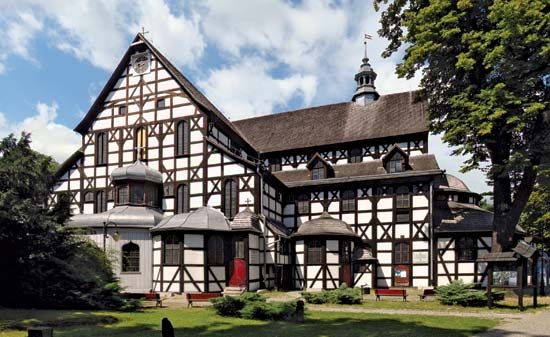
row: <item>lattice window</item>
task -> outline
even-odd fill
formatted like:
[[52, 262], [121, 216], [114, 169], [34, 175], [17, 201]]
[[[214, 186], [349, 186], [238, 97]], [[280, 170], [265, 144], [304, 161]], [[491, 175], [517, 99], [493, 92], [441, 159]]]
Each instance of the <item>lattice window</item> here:
[[122, 185], [118, 187], [118, 204], [127, 204], [129, 201], [129, 186], [127, 185]]
[[386, 169], [388, 173], [392, 173], [401, 172], [405, 170], [404, 160], [403, 156], [399, 153], [395, 153], [386, 164]]
[[106, 196], [104, 191], [97, 191], [95, 195], [95, 209], [94, 213], [101, 213], [106, 211], [107, 209], [107, 203]]
[[106, 165], [108, 160], [108, 140], [107, 135], [105, 132], [101, 132], [97, 134], [96, 141], [96, 164], [99, 165]]
[[471, 237], [462, 237], [457, 239], [455, 244], [456, 248], [457, 258], [460, 261], [475, 261], [477, 258], [477, 248], [476, 239]]
[[224, 189], [223, 208], [225, 216], [231, 219], [234, 217], [237, 212], [238, 205], [237, 202], [237, 185], [234, 179], [227, 179], [224, 184]]
[[180, 244], [179, 240], [177, 236], [172, 234], [166, 237], [164, 243], [164, 265], [180, 265]]
[[309, 197], [305, 194], [303, 194], [298, 196], [296, 203], [298, 213], [302, 215], [308, 214], [310, 211], [310, 202]]
[[147, 158], [147, 149], [148, 143], [147, 132], [145, 127], [141, 127], [136, 130], [136, 147], [137, 159], [140, 160], [145, 161]]
[[311, 179], [314, 180], [318, 180], [326, 178], [326, 168], [324, 164], [320, 161], [317, 161], [311, 170]]
[[189, 136], [189, 123], [186, 121], [181, 121], [177, 123], [176, 132], [176, 155], [181, 156], [189, 154], [190, 141]]
[[342, 211], [344, 212], [348, 212], [355, 211], [356, 207], [356, 202], [355, 195], [354, 191], [350, 190], [347, 190], [342, 193]]
[[269, 160], [269, 165], [271, 173], [272, 172], [281, 171], [282, 167], [281, 166], [281, 162], [280, 158], [273, 158]]
[[410, 244], [406, 242], [399, 242], [395, 244], [394, 249], [394, 260], [395, 264], [409, 264], [410, 262]]
[[224, 248], [223, 239], [219, 236], [211, 236], [208, 240], [208, 265], [224, 265]]
[[122, 262], [121, 266], [122, 272], [139, 272], [140, 257], [139, 246], [132, 242], [130, 242], [122, 246]]
[[322, 264], [323, 258], [322, 259], [323, 247], [323, 242], [320, 240], [312, 240], [308, 242], [307, 255], [307, 261], [308, 265]]
[[189, 190], [188, 185], [184, 184], [180, 184], [177, 188], [176, 199], [176, 212], [179, 213], [185, 213], [189, 212]]

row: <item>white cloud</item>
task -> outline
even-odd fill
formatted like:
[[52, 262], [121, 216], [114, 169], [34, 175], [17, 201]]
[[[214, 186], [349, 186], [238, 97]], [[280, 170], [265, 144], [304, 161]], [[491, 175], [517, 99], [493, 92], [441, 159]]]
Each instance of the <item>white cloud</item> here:
[[144, 26], [149, 30], [156, 43], [171, 59], [176, 65], [192, 65], [202, 54], [205, 44], [199, 29], [198, 17], [191, 15], [175, 15], [164, 1], [150, 0], [137, 1], [125, 0], [81, 0], [77, 1], [55, 0], [44, 1], [36, 0], [11, 1], [9, 6], [0, 4], [0, 22], [5, 33], [6, 46], [0, 44], [7, 52], [0, 52], [0, 73], [5, 67], [5, 63], [10, 53], [33, 61], [29, 48], [38, 31], [42, 30], [42, 22], [48, 22], [46, 40], [59, 49], [89, 62], [96, 67], [111, 71], [118, 62], [129, 44], [129, 40]]
[[81, 146], [81, 137], [75, 132], [63, 125], [56, 122], [58, 105], [54, 102], [49, 105], [40, 102], [35, 105], [36, 114], [19, 122], [12, 122], [7, 120], [4, 115], [0, 113], [0, 137], [4, 137], [11, 133], [19, 136], [22, 131], [31, 132], [31, 147], [35, 150], [51, 156], [58, 162], [62, 162]]
[[3, 36], [0, 40], [0, 74], [6, 71], [6, 67], [5, 63], [10, 55], [16, 55], [21, 57], [38, 65], [37, 59], [32, 54], [31, 49], [31, 43], [34, 36], [37, 32], [43, 29], [43, 22], [31, 12], [27, 11], [21, 11], [10, 17], [0, 20], [0, 30], [3, 30]]
[[236, 119], [251, 117], [257, 114], [271, 113], [275, 107], [286, 105], [291, 100], [298, 97], [302, 99], [306, 104], [310, 104], [315, 94], [316, 86], [316, 78], [312, 76], [302, 76], [298, 74], [281, 78], [274, 78], [270, 73], [273, 69], [269, 63], [262, 59], [254, 57], [243, 59], [240, 63], [224, 68], [213, 70], [207, 80], [198, 83], [204, 89], [206, 94], [229, 118]]

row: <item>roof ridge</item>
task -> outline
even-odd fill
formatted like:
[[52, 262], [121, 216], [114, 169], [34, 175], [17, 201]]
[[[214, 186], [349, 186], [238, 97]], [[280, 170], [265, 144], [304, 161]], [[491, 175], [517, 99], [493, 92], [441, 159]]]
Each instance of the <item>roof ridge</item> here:
[[327, 107], [341, 105], [356, 104], [353, 102], [337, 102], [339, 103], [335, 103], [320, 105], [312, 106], [308, 107], [285, 111], [265, 114], [257, 116], [255, 116], [247, 118], [239, 119], [234, 121], [232, 121], [237, 123], [243, 121], [248, 121], [256, 119], [265, 118], [275, 116], [305, 111], [313, 109], [317, 109], [323, 107]]

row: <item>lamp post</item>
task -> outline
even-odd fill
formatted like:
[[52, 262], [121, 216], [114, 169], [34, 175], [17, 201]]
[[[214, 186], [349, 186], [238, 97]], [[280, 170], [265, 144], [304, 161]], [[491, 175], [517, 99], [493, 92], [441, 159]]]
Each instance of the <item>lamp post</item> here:
[[[114, 228], [117, 229], [117, 227], [116, 223], [110, 221], [106, 221], [104, 222], [103, 223], [103, 249], [105, 254], [106, 252], [106, 240], [108, 236], [108, 229], [110, 225], [114, 225]], [[113, 234], [113, 239], [115, 242], [119, 240], [120, 236], [118, 230], [114, 230], [116, 231]]]

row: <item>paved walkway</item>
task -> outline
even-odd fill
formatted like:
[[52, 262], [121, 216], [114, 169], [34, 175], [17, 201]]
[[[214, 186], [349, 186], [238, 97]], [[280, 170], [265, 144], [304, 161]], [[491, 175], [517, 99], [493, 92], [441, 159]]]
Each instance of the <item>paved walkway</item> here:
[[498, 337], [502, 336], [507, 337], [550, 337], [550, 310], [547, 309], [533, 314], [526, 314], [522, 315], [521, 319], [513, 320], [508, 320], [496, 327], [483, 333], [476, 335], [476, 337]]

